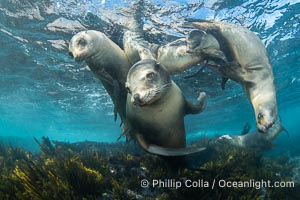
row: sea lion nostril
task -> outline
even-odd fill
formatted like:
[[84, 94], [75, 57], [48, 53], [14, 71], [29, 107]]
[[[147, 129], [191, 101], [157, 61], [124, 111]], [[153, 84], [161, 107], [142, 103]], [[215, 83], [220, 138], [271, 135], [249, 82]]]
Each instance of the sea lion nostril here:
[[140, 95], [138, 94], [134, 94], [133, 97], [132, 103], [135, 105], [139, 105], [140, 103]]
[[134, 98], [134, 102], [139, 102], [140, 96], [139, 94], [136, 94], [132, 97]]
[[72, 58], [74, 58], [73, 53], [71, 52], [69, 52], [69, 56]]

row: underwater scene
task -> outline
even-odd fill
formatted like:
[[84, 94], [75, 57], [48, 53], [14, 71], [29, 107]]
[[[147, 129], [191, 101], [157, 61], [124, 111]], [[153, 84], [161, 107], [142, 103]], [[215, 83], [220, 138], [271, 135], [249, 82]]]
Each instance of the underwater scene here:
[[182, 0], [175, 1], [151, 0], [0, 0], [0, 199], [59, 199], [222, 199], [300, 199], [300, 0], [210, 0], [206, 1]]

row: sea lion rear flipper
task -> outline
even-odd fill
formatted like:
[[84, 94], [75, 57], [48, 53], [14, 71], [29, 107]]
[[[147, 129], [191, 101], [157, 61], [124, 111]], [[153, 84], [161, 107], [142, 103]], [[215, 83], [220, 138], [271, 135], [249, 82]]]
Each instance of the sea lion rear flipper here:
[[201, 148], [195, 147], [177, 148], [167, 148], [159, 146], [152, 144], [148, 144], [144, 137], [140, 134], [136, 134], [136, 138], [139, 143], [144, 150], [152, 154], [163, 156], [184, 156], [192, 154], [198, 153], [205, 150], [207, 148], [203, 147]]
[[149, 146], [144, 137], [142, 134], [136, 133], [135, 135], [137, 140], [140, 145], [144, 150], [148, 151]]
[[205, 109], [206, 103], [206, 93], [204, 92], [200, 92], [199, 97], [197, 99], [197, 104], [189, 103], [191, 102], [186, 101], [185, 112], [185, 114], [197, 114], [201, 112]]
[[166, 148], [155, 145], [149, 145], [148, 149], [146, 150], [150, 153], [163, 156], [185, 156], [201, 152], [205, 150], [206, 149], [205, 147], [199, 148], [195, 147], [177, 148]]

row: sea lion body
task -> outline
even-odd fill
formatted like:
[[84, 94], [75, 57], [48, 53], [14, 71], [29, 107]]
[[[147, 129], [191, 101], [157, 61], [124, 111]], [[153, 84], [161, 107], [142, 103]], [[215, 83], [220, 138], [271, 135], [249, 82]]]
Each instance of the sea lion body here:
[[176, 40], [158, 48], [157, 55], [157, 61], [163, 64], [166, 68], [170, 74], [175, 74], [181, 72], [198, 63], [204, 60], [203, 59], [203, 58], [191, 53], [187, 52], [187, 48], [185, 39], [178, 39]]
[[265, 47], [259, 38], [252, 32], [250, 30], [239, 25], [221, 22], [209, 22], [205, 21], [201, 22], [191, 22], [190, 26], [205, 31], [215, 37], [219, 43], [220, 49], [225, 54], [228, 64], [223, 63], [218, 67], [218, 71], [224, 76], [241, 83], [254, 109], [256, 117], [257, 127], [259, 131], [264, 132], [274, 124], [278, 116], [274, 78], [272, 70]]
[[218, 143], [227, 144], [236, 147], [245, 149], [249, 149], [258, 151], [262, 151], [271, 150], [273, 147], [273, 142], [279, 134], [280, 132], [285, 131], [288, 133], [282, 125], [281, 122], [277, 121], [272, 127], [267, 130], [266, 134], [262, 134], [258, 131], [256, 130], [244, 135], [226, 135], [220, 136], [217, 140]]
[[143, 37], [142, 30], [136, 29], [132, 30], [128, 30], [124, 32], [123, 41], [124, 51], [126, 55], [132, 64], [134, 64], [140, 60], [147, 59], [154, 59], [163, 64], [170, 74], [175, 74], [181, 72], [190, 67], [204, 60], [203, 58], [196, 54], [187, 52], [187, 48], [185, 39], [179, 39], [162, 46], [160, 45], [150, 43], [146, 41]]
[[[176, 84], [172, 81], [170, 88], [164, 95], [162, 101], [153, 103], [148, 106], [137, 106], [132, 103], [127, 104], [127, 117], [147, 140], [150, 143], [165, 147], [172, 148], [176, 148], [185, 147], [185, 133], [183, 117], [185, 114], [185, 100], [180, 90]], [[131, 95], [128, 95], [127, 102], [131, 101], [132, 97]]]
[[162, 65], [151, 59], [146, 59], [138, 62], [131, 68], [128, 74], [126, 86], [129, 93], [127, 97], [126, 114], [132, 130], [136, 136], [141, 146], [147, 151], [149, 151], [149, 146], [152, 147], [153, 145], [176, 150], [185, 148], [186, 144], [186, 135], [184, 125], [184, 116], [187, 114], [194, 114], [199, 113], [205, 108], [205, 93], [201, 93], [198, 99], [198, 103], [194, 105], [186, 101], [181, 91], [175, 83], [171, 80], [168, 72]]
[[106, 36], [104, 33], [97, 31], [91, 30], [80, 32], [73, 36], [70, 42], [69, 47], [69, 51], [73, 58], [78, 62], [85, 61], [93, 73], [98, 77], [114, 103], [116, 110], [119, 114], [123, 122], [125, 120], [125, 116], [126, 102], [127, 92], [125, 88], [125, 84], [128, 72], [131, 66], [123, 50]]

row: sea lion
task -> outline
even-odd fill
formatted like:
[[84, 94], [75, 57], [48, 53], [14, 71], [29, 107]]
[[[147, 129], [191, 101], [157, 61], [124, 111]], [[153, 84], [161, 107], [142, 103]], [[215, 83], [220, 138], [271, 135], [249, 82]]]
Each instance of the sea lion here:
[[165, 45], [159, 45], [147, 42], [143, 37], [140, 32], [132, 31], [129, 30], [124, 33], [123, 40], [123, 44], [125, 53], [133, 65], [140, 60], [145, 59], [154, 59], [161, 63], [167, 69], [170, 74], [175, 74], [181, 72], [198, 63], [204, 61], [204, 57], [201, 57], [195, 53], [191, 53], [187, 51], [186, 41], [184, 38], [178, 39]]
[[197, 104], [195, 105], [187, 101], [178, 87], [171, 79], [169, 73], [163, 65], [152, 59], [147, 59], [137, 62], [129, 71], [127, 77], [126, 87], [128, 91], [126, 110], [126, 115], [132, 131], [140, 145], [148, 152], [164, 156], [180, 156], [204, 150], [204, 148], [186, 148], [186, 137], [184, 123], [184, 116], [187, 114], [196, 114], [201, 112], [204, 110], [206, 101], [206, 94], [202, 91], [197, 100]]
[[240, 135], [223, 135], [218, 138], [215, 142], [221, 144], [227, 144], [236, 147], [245, 149], [249, 149], [259, 151], [263, 151], [270, 150], [274, 147], [273, 142], [280, 132], [284, 131], [288, 134], [287, 130], [283, 127], [281, 122], [280, 121], [276, 121], [274, 125], [270, 128], [267, 130], [266, 134], [262, 134], [258, 131], [256, 130], [252, 132], [246, 134]]
[[[278, 115], [274, 78], [271, 65], [264, 45], [258, 37], [252, 32], [250, 30], [239, 25], [223, 22], [212, 22], [200, 20], [189, 19], [185, 26], [186, 27], [198, 28], [215, 37], [220, 46], [220, 50], [225, 54], [226, 60], [214, 53], [214, 59], [219, 57], [220, 65], [217, 64], [211, 67], [215, 68], [225, 77], [241, 83], [248, 97], [251, 102], [255, 112], [257, 125], [257, 129], [261, 132], [266, 132], [274, 124], [277, 119]], [[202, 56], [201, 51], [198, 51], [200, 57]], [[192, 52], [191, 47], [188, 51]]]
[[159, 47], [157, 51], [157, 61], [164, 65], [170, 74], [175, 74], [183, 71], [194, 65], [198, 64], [200, 62], [204, 61], [202, 57], [198, 56], [195, 54], [189, 53], [187, 50], [186, 41], [183, 37], [167, 44]]
[[143, 1], [138, 1], [136, 9], [132, 11], [133, 15], [131, 16], [125, 29], [126, 30], [123, 36], [123, 41], [124, 51], [126, 55], [132, 64], [134, 64], [140, 60], [145, 59], [154, 59], [161, 63], [167, 69], [170, 74], [175, 74], [181, 72], [190, 67], [204, 60], [199, 56], [194, 53], [187, 52], [186, 41], [184, 38], [179, 39], [164, 45], [151, 43], [145, 40], [144, 36], [143, 27], [143, 20], [144, 15], [143, 8]]
[[110, 96], [114, 104], [115, 108], [115, 120], [118, 112], [121, 118], [121, 122], [125, 122], [125, 116], [126, 104], [127, 92], [125, 88], [125, 84], [128, 72], [131, 66], [123, 50], [106, 36], [104, 33], [97, 31], [91, 30], [80, 32], [73, 36], [70, 42], [69, 47], [69, 54], [78, 62], [85, 61], [91, 70], [100, 80], [106, 90]]
[[124, 28], [123, 43], [124, 51], [128, 59], [133, 66], [136, 62], [137, 62], [143, 59], [155, 59], [155, 54], [154, 56], [155, 49], [159, 45], [152, 44], [145, 40], [144, 37], [143, 27], [144, 9], [144, 1], [138, 1], [134, 3], [133, 2], [134, 8], [135, 9], [130, 9], [128, 12], [132, 14], [128, 17], [128, 22], [125, 26]]

